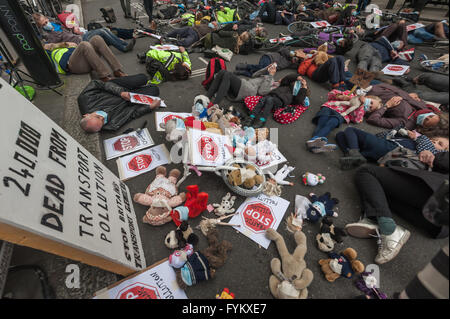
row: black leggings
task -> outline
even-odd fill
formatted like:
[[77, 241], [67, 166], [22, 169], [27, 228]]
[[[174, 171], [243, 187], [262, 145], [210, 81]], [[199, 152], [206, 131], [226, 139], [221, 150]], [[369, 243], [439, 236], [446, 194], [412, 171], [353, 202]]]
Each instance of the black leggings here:
[[431, 236], [435, 237], [440, 231], [440, 227], [434, 226], [423, 217], [422, 210], [428, 200], [433, 193], [430, 187], [424, 182], [416, 177], [388, 168], [371, 165], [366, 165], [357, 172], [355, 176], [355, 183], [361, 199], [363, 211], [366, 217], [372, 218], [381, 217], [387, 217], [392, 218], [392, 211], [416, 225], [427, 231]]
[[271, 113], [273, 109], [279, 108], [283, 106], [283, 101], [278, 98], [279, 97], [269, 95], [260, 99], [259, 101], [251, 113], [253, 115], [256, 117], [264, 117], [266, 120]]
[[233, 98], [237, 97], [238, 94], [241, 87], [241, 79], [232, 73], [226, 70], [222, 70], [216, 74], [214, 79], [207, 93], [208, 98], [212, 99], [215, 95], [214, 103], [216, 104], [220, 103], [225, 96], [229, 95]]
[[153, 19], [153, 0], [144, 0], [144, 7], [146, 12], [149, 17], [149, 22], [151, 23]]

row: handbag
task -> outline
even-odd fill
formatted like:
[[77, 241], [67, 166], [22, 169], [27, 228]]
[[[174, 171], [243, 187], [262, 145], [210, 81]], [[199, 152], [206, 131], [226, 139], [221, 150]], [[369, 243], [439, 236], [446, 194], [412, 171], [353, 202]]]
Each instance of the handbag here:
[[233, 56], [233, 52], [232, 51], [228, 49], [222, 48], [220, 46], [216, 45], [211, 50], [216, 53], [222, 58], [227, 61], [230, 62]]
[[427, 165], [420, 161], [419, 156], [413, 151], [409, 149], [399, 146], [378, 160], [379, 166], [388, 167], [388, 168], [395, 167], [400, 167], [418, 170], [431, 170]]

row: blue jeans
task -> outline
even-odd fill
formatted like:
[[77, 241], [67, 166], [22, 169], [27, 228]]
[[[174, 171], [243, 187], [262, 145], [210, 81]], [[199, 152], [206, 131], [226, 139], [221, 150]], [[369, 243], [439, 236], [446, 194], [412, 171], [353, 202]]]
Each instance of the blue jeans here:
[[336, 56], [331, 58], [323, 64], [316, 69], [312, 75], [312, 80], [319, 83], [323, 83], [328, 81], [332, 84], [336, 84], [341, 82], [345, 80], [344, 73], [345, 73], [344, 56]]
[[317, 125], [313, 133], [313, 138], [318, 137], [327, 137], [331, 131], [340, 126], [344, 121], [344, 120], [341, 115], [341, 117], [326, 115], [323, 112], [321, 113], [325, 115], [320, 115], [320, 110], [318, 116], [315, 120], [317, 121]]
[[192, 27], [188, 26], [180, 29], [174, 30], [168, 33], [167, 36], [173, 38], [179, 38], [178, 43], [178, 45], [185, 47], [189, 47], [194, 43], [199, 40], [199, 35]]
[[103, 39], [108, 46], [111, 45], [123, 52], [127, 51], [125, 49], [128, 44], [128, 43], [122, 40], [112, 33], [109, 29], [103, 28], [102, 29], [98, 29], [89, 31], [84, 34], [82, 38], [83, 41], [89, 41], [93, 36], [98, 35], [103, 38]]
[[263, 55], [260, 59], [258, 63], [259, 64], [247, 64], [246, 68], [247, 69], [242, 71], [246, 73], [242, 75], [244, 75], [250, 77], [256, 72], [268, 66], [272, 63], [271, 58], [267, 55]]
[[424, 40], [431, 40], [435, 38], [436, 37], [432, 34], [426, 31], [425, 28], [421, 28], [413, 31], [408, 34], [408, 43], [413, 44], [420, 44], [424, 42]]

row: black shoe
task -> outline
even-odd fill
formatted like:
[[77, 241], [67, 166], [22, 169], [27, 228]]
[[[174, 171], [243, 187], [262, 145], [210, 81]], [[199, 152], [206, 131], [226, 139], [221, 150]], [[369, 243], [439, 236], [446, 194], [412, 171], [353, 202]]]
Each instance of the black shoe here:
[[141, 64], [145, 64], [146, 60], [146, 53], [138, 53], [137, 56], [138, 62]]
[[132, 51], [136, 43], [136, 39], [133, 38], [128, 44], [125, 48], [124, 51], [124, 52], [128, 52]]
[[343, 170], [350, 170], [359, 166], [366, 164], [367, 162], [366, 158], [356, 149], [352, 149], [348, 151], [348, 152], [345, 156], [340, 158], [340, 163], [342, 171]]
[[255, 119], [254, 117], [250, 117], [250, 116], [246, 118], [241, 122], [243, 128], [244, 127], [252, 127], [254, 123]]
[[262, 121], [259, 117], [254, 123], [252, 126], [252, 127], [256, 129], [264, 127], [266, 125], [266, 121]]

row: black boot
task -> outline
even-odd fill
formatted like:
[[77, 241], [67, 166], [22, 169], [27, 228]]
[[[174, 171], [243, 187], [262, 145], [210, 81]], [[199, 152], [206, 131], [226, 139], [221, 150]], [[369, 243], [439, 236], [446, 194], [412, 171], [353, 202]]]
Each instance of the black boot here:
[[344, 152], [344, 156], [339, 159], [341, 167], [342, 170], [350, 170], [359, 166], [366, 164], [367, 162], [366, 158], [360, 153], [358, 149], [351, 149], [345, 154]]
[[255, 117], [248, 116], [249, 117], [245, 118], [241, 123], [243, 128], [244, 127], [252, 127], [254, 122], [255, 122]]
[[263, 121], [259, 118], [254, 122], [253, 127], [254, 128], [256, 129], [264, 127], [266, 125], [266, 121]]

